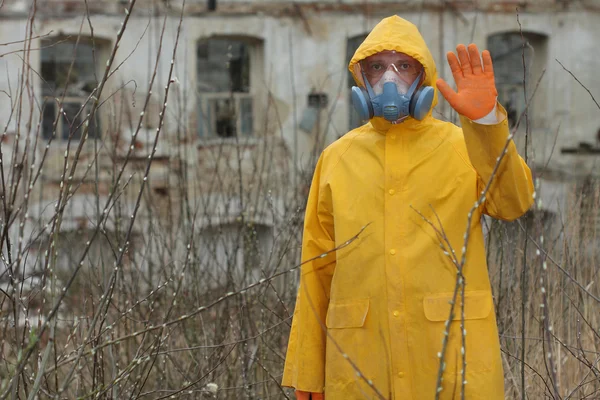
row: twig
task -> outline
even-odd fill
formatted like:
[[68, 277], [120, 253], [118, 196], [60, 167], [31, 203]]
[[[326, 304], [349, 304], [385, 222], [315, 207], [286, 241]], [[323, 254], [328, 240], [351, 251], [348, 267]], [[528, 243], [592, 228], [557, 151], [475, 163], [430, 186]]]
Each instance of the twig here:
[[9, 45], [22, 43], [29, 42], [35, 39], [38, 39], [50, 36], [50, 35], [55, 31], [51, 30], [49, 32], [43, 35], [40, 35], [27, 38], [27, 39], [10, 42], [0, 42], [0, 46], [5, 46]]
[[[526, 312], [527, 314], [527, 298], [528, 288], [527, 247], [528, 241], [524, 240], [523, 263], [521, 277], [521, 334], [523, 339], [526, 333], [527, 323]], [[523, 70], [523, 81], [522, 79], [523, 94], [526, 101], [527, 99], [527, 66], [525, 60], [525, 53], [526, 41], [523, 35], [522, 27], [519, 18], [519, 9], [517, 6], [516, 11], [516, 16], [522, 43], [522, 49], [521, 53]], [[525, 373], [525, 342], [522, 338], [521, 357], [522, 364], [521, 367], [521, 399], [526, 400]], [[525, 121], [526, 125], [525, 140], [525, 148], [524, 157], [526, 164], [528, 160], [529, 128], [529, 123], [528, 112], [525, 112]], [[526, 228], [526, 237], [527, 235], [527, 226]]]
[[591, 92], [575, 75], [569, 70], [557, 59], [555, 59], [563, 69], [569, 73], [588, 93], [598, 108], [600, 109], [600, 104], [596, 100]]

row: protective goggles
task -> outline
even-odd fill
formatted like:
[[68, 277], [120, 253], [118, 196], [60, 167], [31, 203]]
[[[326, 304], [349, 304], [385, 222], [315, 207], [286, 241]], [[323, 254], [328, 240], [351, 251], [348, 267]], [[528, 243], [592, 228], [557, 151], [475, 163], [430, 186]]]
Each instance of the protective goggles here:
[[379, 81], [385, 72], [390, 69], [397, 73], [400, 77], [404, 78], [412, 83], [412, 80], [422, 72], [423, 68], [421, 64], [405, 54], [392, 51], [384, 51], [368, 57], [360, 62], [361, 68], [367, 78], [371, 82], [375, 82]]

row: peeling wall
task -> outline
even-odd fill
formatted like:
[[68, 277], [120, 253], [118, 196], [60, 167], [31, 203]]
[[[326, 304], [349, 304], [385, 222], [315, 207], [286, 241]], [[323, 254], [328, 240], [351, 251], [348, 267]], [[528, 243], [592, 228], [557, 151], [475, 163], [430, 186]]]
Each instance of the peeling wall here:
[[[199, 143], [196, 134], [195, 52], [198, 39], [214, 36], [250, 36], [263, 40], [259, 79], [255, 79], [252, 90], [257, 97], [261, 112], [255, 118], [255, 136], [281, 138], [282, 152], [304, 167], [314, 164], [315, 148], [331, 142], [347, 132], [349, 104], [345, 59], [347, 38], [367, 33], [382, 17], [395, 13], [413, 22], [419, 27], [435, 58], [440, 76], [451, 80], [444, 54], [460, 43], [474, 42], [484, 49], [488, 37], [495, 33], [519, 30], [519, 21], [524, 31], [548, 35], [547, 54], [543, 55], [545, 72], [532, 105], [531, 132], [534, 162], [543, 167], [548, 160], [549, 175], [559, 180], [600, 173], [598, 155], [562, 155], [561, 148], [578, 146], [580, 141], [594, 143], [600, 126], [600, 112], [587, 91], [554, 60], [558, 60], [586, 86], [596, 98], [600, 98], [600, 59], [597, 55], [597, 39], [600, 35], [600, 16], [594, 1], [583, 1], [571, 6], [564, 1], [546, 0], [523, 2], [505, 1], [501, 2], [479, 1], [477, 12], [470, 1], [456, 1], [441, 9], [438, 1], [395, 3], [369, 3], [368, 9], [359, 1], [313, 3], [301, 1], [294, 5], [279, 1], [252, 3], [220, 0], [216, 13], [206, 13], [205, 2], [188, 1], [175, 66], [175, 75], [179, 83], [174, 85], [161, 146], [165, 155], [172, 148], [190, 143]], [[156, 55], [163, 13], [167, 15], [162, 52], [152, 102], [159, 104], [169, 68], [177, 27], [180, 2], [172, 1], [167, 8], [160, 2], [140, 2], [140, 9], [131, 17], [114, 65], [125, 62], [110, 80], [105, 95], [115, 91], [125, 83], [128, 95], [115, 100], [127, 106], [135, 122], [146, 92]], [[80, 29], [85, 34], [90, 33], [88, 23], [72, 4], [73, 16], [38, 15], [33, 35], [77, 35]], [[7, 0], [0, 16], [0, 37], [2, 43], [19, 41], [25, 38], [27, 2]], [[324, 92], [329, 97], [328, 112], [320, 116], [318, 132], [307, 133], [297, 128], [312, 91]], [[93, 14], [90, 19], [97, 37], [114, 42], [124, 16], [123, 5], [112, 9], [116, 2], [102, 14]], [[16, 91], [22, 66], [18, 53], [0, 57], [0, 91]], [[0, 123], [3, 128], [10, 115], [5, 96], [1, 96]], [[433, 114], [439, 118], [452, 117], [448, 105], [442, 100]], [[39, 68], [39, 51], [32, 51], [28, 62], [35, 68]], [[1, 47], [2, 54], [22, 49], [23, 43]], [[188, 164], [201, 165], [198, 150], [186, 160]], [[127, 138], [130, 130], [125, 123], [118, 133]], [[516, 140], [522, 149], [524, 133], [518, 133]], [[8, 127], [9, 134], [18, 130], [13, 124]], [[40, 40], [33, 40], [32, 48], [37, 48]], [[529, 78], [536, 81], [541, 70]], [[518, 19], [515, 9], [521, 3]], [[29, 129], [25, 124], [21, 128], [24, 133]], [[41, 84], [34, 74], [35, 85]]]

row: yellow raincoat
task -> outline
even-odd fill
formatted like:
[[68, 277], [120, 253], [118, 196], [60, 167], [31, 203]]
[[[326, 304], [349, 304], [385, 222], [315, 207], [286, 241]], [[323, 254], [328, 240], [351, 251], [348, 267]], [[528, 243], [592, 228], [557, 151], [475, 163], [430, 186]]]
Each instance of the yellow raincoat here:
[[[303, 391], [325, 393], [325, 400], [380, 399], [365, 380], [370, 381], [383, 398], [401, 400], [434, 399], [444, 327], [457, 277], [457, 268], [440, 247], [440, 239], [418, 211], [437, 225], [439, 219], [457, 257], [461, 257], [468, 215], [489, 179], [509, 133], [506, 119], [495, 125], [481, 125], [461, 116], [462, 128], [433, 118], [430, 113], [422, 122], [409, 118], [396, 126], [377, 118], [347, 134], [324, 150], [317, 164], [306, 209], [302, 260], [309, 260], [342, 245], [366, 226], [359, 238], [345, 247], [303, 265], [282, 383]], [[513, 220], [526, 212], [532, 203], [533, 186], [530, 171], [511, 142], [485, 200], [473, 213], [465, 267], [466, 399], [504, 399], [503, 370], [480, 219], [482, 214], [505, 220]], [[424, 84], [435, 87], [437, 75], [433, 58], [415, 25], [395, 16], [380, 22], [356, 52], [348, 67], [360, 84], [358, 61], [383, 50], [394, 50], [408, 54], [423, 64], [426, 75]], [[446, 363], [440, 399], [460, 399], [462, 362], [459, 303], [457, 304], [445, 358]]]

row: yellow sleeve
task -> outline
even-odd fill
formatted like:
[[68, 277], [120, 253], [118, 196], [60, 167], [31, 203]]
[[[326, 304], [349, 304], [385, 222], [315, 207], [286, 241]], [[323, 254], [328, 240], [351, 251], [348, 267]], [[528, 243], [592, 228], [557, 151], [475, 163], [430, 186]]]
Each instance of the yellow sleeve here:
[[324, 392], [325, 374], [325, 348], [326, 344], [325, 321], [329, 301], [331, 282], [335, 266], [336, 257], [335, 252], [322, 256], [335, 247], [330, 190], [321, 180], [323, 154], [316, 166], [306, 208], [302, 248], [302, 261], [300, 286], [298, 292], [285, 362], [282, 385], [309, 392], [320, 393]]
[[[510, 221], [520, 217], [529, 209], [533, 202], [533, 193], [534, 189], [531, 172], [524, 160], [520, 157], [512, 139], [508, 146], [507, 150], [493, 179], [484, 204], [484, 213], [498, 219]], [[490, 179], [498, 158], [501, 154], [509, 135], [508, 122], [504, 108], [498, 104], [498, 112], [504, 114], [505, 118], [500, 123], [489, 125], [481, 125], [461, 115], [461, 123], [468, 153], [471, 163], [479, 175], [478, 194], [483, 191]]]

